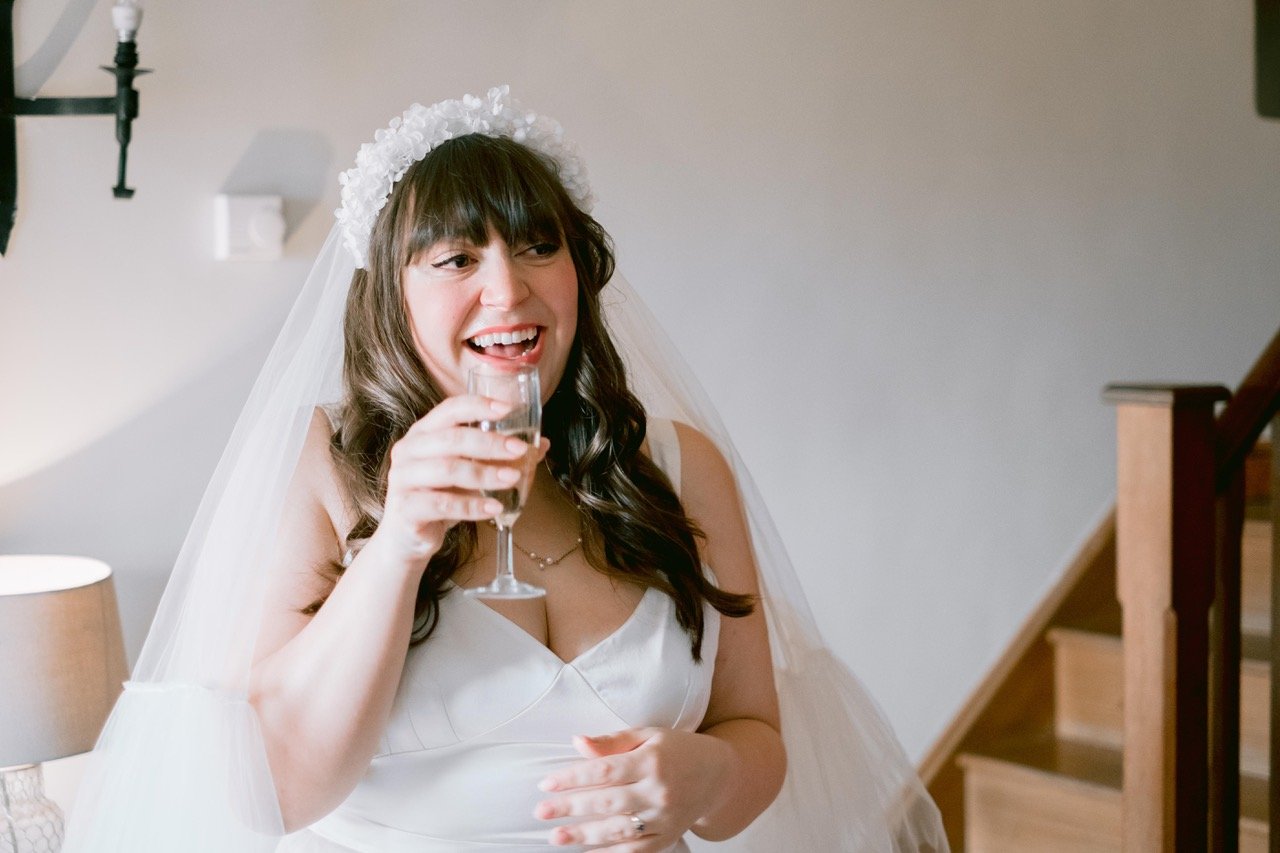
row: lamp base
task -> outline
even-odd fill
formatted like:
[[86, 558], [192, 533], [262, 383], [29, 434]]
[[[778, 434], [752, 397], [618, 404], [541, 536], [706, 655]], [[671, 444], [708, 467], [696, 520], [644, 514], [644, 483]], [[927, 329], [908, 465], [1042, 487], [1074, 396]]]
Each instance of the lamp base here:
[[64, 817], [61, 809], [44, 795], [41, 765], [33, 765], [0, 768], [0, 853], [56, 853], [61, 850], [64, 834]]

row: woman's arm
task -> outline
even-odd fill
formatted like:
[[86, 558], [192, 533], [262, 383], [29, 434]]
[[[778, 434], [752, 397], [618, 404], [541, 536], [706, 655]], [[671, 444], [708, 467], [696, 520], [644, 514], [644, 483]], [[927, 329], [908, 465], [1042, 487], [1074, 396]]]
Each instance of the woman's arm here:
[[[291, 831], [326, 815], [350, 793], [373, 757], [390, 712], [409, 645], [418, 583], [430, 557], [437, 551], [448, 528], [458, 520], [489, 518], [499, 510], [497, 504], [480, 496], [475, 489], [498, 487], [501, 465], [476, 463], [472, 459], [510, 460], [521, 454], [504, 447], [504, 437], [464, 426], [492, 414], [489, 403], [473, 396], [447, 399], [414, 426], [393, 449], [384, 514], [376, 532], [330, 590], [315, 569], [339, 558], [340, 540], [337, 530], [348, 522], [329, 449], [330, 429], [322, 412], [314, 416], [289, 492], [268, 583], [267, 603], [251, 673], [250, 700], [258, 713], [286, 829]], [[327, 592], [329, 597], [313, 617], [297, 612]]]
[[[780, 732], [780, 718], [763, 603], [759, 601], [751, 615], [739, 618], [722, 618], [710, 702], [699, 732], [727, 745], [730, 763], [720, 800], [693, 825], [694, 834], [711, 841], [729, 838], [743, 830], [775, 799], [785, 775], [786, 760]], [[759, 596], [758, 574], [747, 524], [732, 469], [711, 440], [690, 426], [676, 423], [681, 449], [681, 499], [689, 516], [706, 534], [703, 557], [715, 574], [717, 585], [728, 591]]]
[[[267, 591], [267, 602], [252, 669], [250, 699], [258, 713], [286, 830], [292, 831], [323, 816], [345, 798], [376, 751], [376, 741], [388, 715], [409, 642], [416, 585], [421, 569], [381, 556], [372, 540], [331, 588], [317, 570], [342, 554], [334, 523], [341, 523], [337, 478], [329, 453], [329, 426], [323, 413], [317, 413], [310, 427], [299, 464], [289, 488]], [[298, 611], [328, 592], [327, 601], [313, 617]]]

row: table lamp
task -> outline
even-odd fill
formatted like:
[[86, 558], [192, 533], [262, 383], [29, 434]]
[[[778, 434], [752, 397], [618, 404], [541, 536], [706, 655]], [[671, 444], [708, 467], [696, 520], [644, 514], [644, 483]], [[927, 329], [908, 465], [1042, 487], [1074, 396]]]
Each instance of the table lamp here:
[[64, 830], [62, 810], [44, 795], [41, 762], [91, 750], [127, 676], [119, 615], [109, 566], [100, 561], [81, 557], [33, 556], [0, 556], [0, 853], [31, 853], [60, 850]]

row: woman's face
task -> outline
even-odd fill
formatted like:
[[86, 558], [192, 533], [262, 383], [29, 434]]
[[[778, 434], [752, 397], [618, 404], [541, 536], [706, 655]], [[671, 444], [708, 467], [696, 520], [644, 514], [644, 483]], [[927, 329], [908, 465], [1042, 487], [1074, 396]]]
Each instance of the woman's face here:
[[560, 239], [510, 246], [490, 227], [487, 245], [478, 246], [463, 238], [443, 240], [427, 248], [402, 271], [402, 287], [417, 349], [427, 370], [446, 395], [465, 394], [468, 368], [537, 365], [545, 404], [561, 380], [576, 331], [578, 276], [569, 250]]

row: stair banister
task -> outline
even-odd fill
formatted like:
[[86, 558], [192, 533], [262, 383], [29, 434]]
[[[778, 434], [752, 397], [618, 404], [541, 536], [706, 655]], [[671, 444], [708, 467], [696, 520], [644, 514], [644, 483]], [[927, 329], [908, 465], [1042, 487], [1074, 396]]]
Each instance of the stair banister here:
[[1280, 654], [1280, 429], [1280, 338], [1277, 333], [1216, 421], [1213, 406], [1232, 395], [1219, 386], [1155, 385], [1112, 385], [1104, 396], [1117, 406], [1118, 493], [1117, 502], [1117, 593], [1122, 605], [1125, 654], [1123, 844], [1124, 851], [1235, 851], [1238, 845], [1239, 781], [1241, 535], [1244, 521], [1244, 460], [1269, 422], [1272, 426], [1271, 495], [1273, 541], [1270, 799], [1270, 850], [1280, 853], [1280, 733], [1274, 731], [1280, 718], [1280, 680], [1275, 676]]
[[1207, 845], [1208, 615], [1213, 593], [1215, 525], [1214, 405], [1230, 396], [1221, 386], [1111, 385], [1105, 398], [1117, 406], [1117, 591], [1123, 610], [1124, 673], [1124, 742], [1123, 851], [1203, 851]]
[[[1215, 599], [1211, 616], [1210, 665], [1210, 845], [1212, 851], [1234, 851], [1238, 848], [1239, 780], [1241, 540], [1244, 521], [1244, 461], [1268, 423], [1272, 423], [1271, 502], [1273, 536], [1280, 536], [1280, 491], [1273, 487], [1280, 474], [1280, 385], [1280, 331], [1276, 332], [1216, 421], [1215, 432], [1215, 477], [1218, 494], [1217, 562], [1215, 568]], [[1280, 659], [1280, 631], [1271, 630], [1271, 659], [1272, 677], [1269, 799], [1270, 851], [1280, 853], [1280, 833], [1275, 830], [1280, 811], [1280, 747], [1274, 730], [1280, 717], [1280, 689], [1277, 685], [1276, 666]], [[1280, 595], [1277, 591], [1280, 555], [1273, 547], [1272, 564], [1272, 626], [1280, 625]]]

